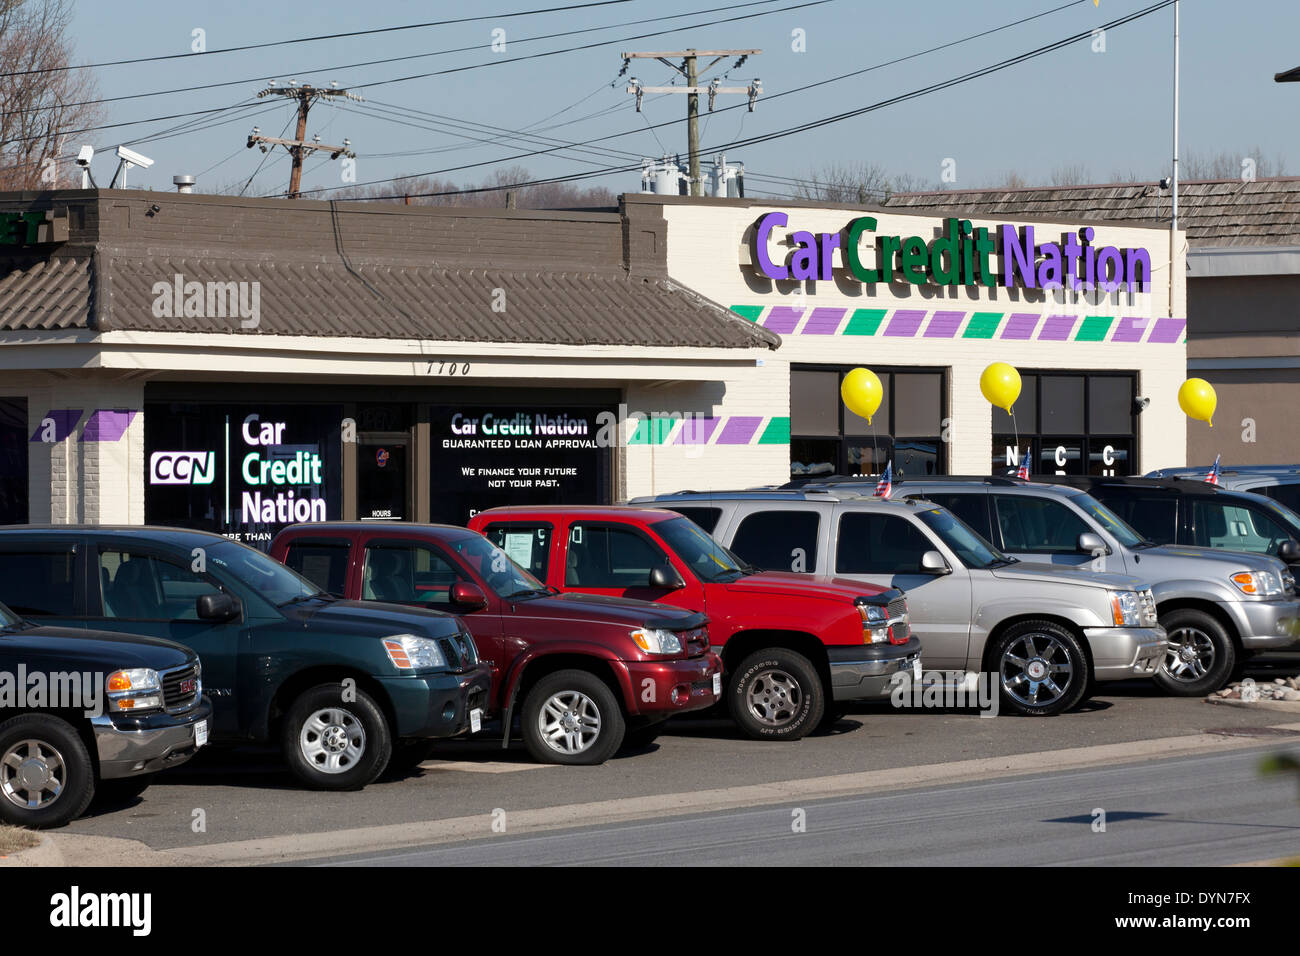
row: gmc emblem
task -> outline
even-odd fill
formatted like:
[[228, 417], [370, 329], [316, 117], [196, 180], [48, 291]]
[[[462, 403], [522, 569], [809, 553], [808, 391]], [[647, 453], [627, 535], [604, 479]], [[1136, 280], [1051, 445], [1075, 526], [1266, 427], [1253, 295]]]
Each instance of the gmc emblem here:
[[181, 680], [178, 686], [179, 692], [183, 694], [191, 694], [195, 692], [197, 687], [197, 681], [193, 678]]

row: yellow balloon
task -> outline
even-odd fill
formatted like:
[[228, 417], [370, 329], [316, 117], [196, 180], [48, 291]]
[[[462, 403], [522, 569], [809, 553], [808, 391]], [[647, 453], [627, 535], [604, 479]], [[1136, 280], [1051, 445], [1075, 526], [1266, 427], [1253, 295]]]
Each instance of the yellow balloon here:
[[1020, 375], [1014, 367], [1004, 362], [996, 362], [989, 365], [983, 372], [980, 379], [980, 389], [985, 398], [993, 405], [1010, 412], [1021, 391], [1022, 384]]
[[877, 375], [871, 370], [864, 368], [855, 368], [845, 375], [841, 387], [842, 400], [849, 410], [862, 417], [870, 424], [872, 417], [879, 408], [883, 399], [883, 387]]
[[1201, 378], [1189, 378], [1181, 386], [1178, 393], [1179, 405], [1188, 417], [1206, 422], [1212, 427], [1212, 418], [1217, 405], [1217, 396], [1215, 390], [1211, 384]]

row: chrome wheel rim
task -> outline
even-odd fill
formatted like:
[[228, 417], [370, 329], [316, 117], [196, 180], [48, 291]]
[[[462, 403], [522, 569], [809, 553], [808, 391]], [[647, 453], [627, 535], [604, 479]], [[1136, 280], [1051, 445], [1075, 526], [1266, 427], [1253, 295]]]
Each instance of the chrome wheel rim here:
[[781, 726], [793, 720], [802, 707], [805, 699], [803, 691], [796, 678], [787, 672], [777, 669], [768, 669], [757, 674], [750, 683], [746, 695], [747, 708], [752, 716], [766, 726]]
[[301, 728], [299, 738], [300, 752], [309, 765], [322, 773], [337, 774], [345, 772], [356, 766], [364, 753], [366, 744], [365, 732], [359, 719], [349, 711], [340, 707], [331, 707], [318, 710], [308, 717]]
[[1183, 626], [1168, 632], [1168, 647], [1163, 670], [1173, 680], [1184, 683], [1193, 683], [1206, 677], [1214, 665], [1217, 656], [1213, 640], [1204, 630], [1190, 626]]
[[1013, 640], [1003, 652], [1000, 664], [1000, 678], [1003, 692], [1020, 704], [1037, 708], [1052, 704], [1063, 697], [1074, 678], [1074, 670], [1067, 647], [1051, 634], [1036, 633], [1023, 635]]
[[538, 715], [537, 726], [540, 736], [548, 747], [560, 754], [572, 756], [588, 750], [599, 737], [603, 725], [599, 708], [594, 700], [580, 691], [558, 691], [545, 701]]
[[11, 805], [27, 810], [41, 810], [53, 804], [61, 795], [66, 785], [67, 768], [61, 753], [47, 742], [34, 739], [27, 739], [14, 743], [0, 759], [0, 790]]

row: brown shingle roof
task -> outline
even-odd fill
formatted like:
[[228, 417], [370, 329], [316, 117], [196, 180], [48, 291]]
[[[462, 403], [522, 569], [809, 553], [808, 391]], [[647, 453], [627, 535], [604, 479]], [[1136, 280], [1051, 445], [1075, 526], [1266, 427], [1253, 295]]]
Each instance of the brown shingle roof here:
[[[967, 217], [1024, 217], [1076, 222], [1091, 220], [1138, 221], [1146, 224], [1170, 222], [1171, 193], [1149, 182], [1065, 187], [1041, 187], [1022, 189], [962, 190], [893, 194], [886, 205], [911, 209], [958, 210]], [[1191, 181], [1179, 184], [1179, 227], [1186, 230], [1191, 247], [1300, 245], [1300, 177], [1278, 177], [1246, 182], [1238, 180]]]
[[[0, 277], [0, 330], [78, 329], [338, 336], [520, 344], [601, 345], [725, 348], [778, 347], [781, 338], [666, 278], [629, 276], [620, 270], [589, 272], [426, 267], [332, 262], [95, 254], [94, 258], [56, 259], [13, 269]], [[239, 317], [155, 315], [156, 282], [172, 287], [177, 274], [186, 282], [257, 282], [260, 323], [255, 329], [241, 329]], [[93, 292], [98, 279], [104, 302], [97, 306]]]

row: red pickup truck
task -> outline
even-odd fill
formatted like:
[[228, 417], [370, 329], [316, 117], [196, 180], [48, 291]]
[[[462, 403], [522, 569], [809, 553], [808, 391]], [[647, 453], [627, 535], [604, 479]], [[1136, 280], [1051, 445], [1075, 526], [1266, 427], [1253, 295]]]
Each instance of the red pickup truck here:
[[589, 765], [604, 762], [621, 747], [640, 748], [652, 742], [669, 716], [713, 706], [721, 696], [721, 662], [710, 648], [705, 614], [641, 601], [555, 593], [476, 532], [454, 526], [333, 522], [289, 526], [272, 541], [270, 554], [328, 592], [353, 599], [412, 605], [459, 614], [469, 627], [480, 657], [492, 672], [487, 713], [502, 716], [504, 746], [508, 744], [513, 714], [518, 711], [522, 736], [531, 755], [540, 762]]
[[730, 712], [741, 730], [754, 739], [799, 739], [836, 714], [844, 701], [888, 697], [895, 673], [907, 669], [920, 676], [920, 642], [912, 636], [905, 598], [900, 591], [843, 579], [754, 569], [726, 549], [690, 520], [667, 510], [626, 507], [537, 507], [499, 507], [476, 514], [469, 523], [540, 580], [560, 590], [653, 600], [709, 614], [711, 643], [723, 658], [725, 692]]

